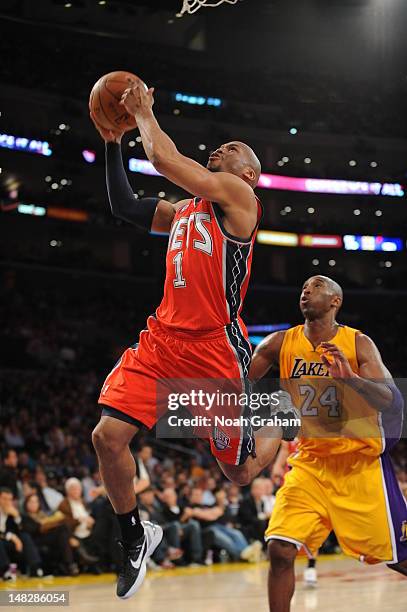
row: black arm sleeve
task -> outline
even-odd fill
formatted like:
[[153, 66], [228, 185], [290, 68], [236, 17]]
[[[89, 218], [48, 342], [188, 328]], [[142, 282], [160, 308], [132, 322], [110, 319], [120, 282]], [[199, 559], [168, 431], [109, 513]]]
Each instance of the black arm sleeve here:
[[107, 142], [105, 147], [106, 169], [106, 180], [108, 195], [112, 213], [113, 215], [131, 223], [144, 230], [150, 230], [153, 218], [159, 199], [153, 198], [136, 199], [128, 180], [123, 163], [120, 144], [111, 142]]

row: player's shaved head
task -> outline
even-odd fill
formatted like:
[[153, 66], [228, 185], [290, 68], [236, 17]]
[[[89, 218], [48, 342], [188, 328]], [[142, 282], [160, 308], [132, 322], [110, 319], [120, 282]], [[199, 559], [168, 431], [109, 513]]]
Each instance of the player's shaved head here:
[[246, 161], [248, 166], [249, 166], [253, 169], [255, 173], [255, 177], [253, 187], [256, 187], [261, 173], [261, 164], [257, 156], [251, 147], [245, 143], [238, 141], [235, 143], [241, 147]]
[[212, 152], [207, 163], [207, 168], [213, 172], [229, 172], [241, 177], [246, 182], [254, 189], [257, 185], [261, 172], [261, 165], [259, 159], [250, 146], [240, 141], [232, 141], [222, 145]]
[[336, 296], [343, 300], [343, 291], [340, 285], [334, 280], [329, 277], [322, 275], [318, 275], [310, 278], [313, 279], [318, 279], [326, 284], [333, 296]]
[[320, 318], [330, 311], [338, 312], [342, 305], [343, 299], [343, 292], [341, 287], [335, 280], [323, 275], [317, 275], [309, 278], [303, 284], [300, 302], [300, 307], [305, 317], [309, 320]]

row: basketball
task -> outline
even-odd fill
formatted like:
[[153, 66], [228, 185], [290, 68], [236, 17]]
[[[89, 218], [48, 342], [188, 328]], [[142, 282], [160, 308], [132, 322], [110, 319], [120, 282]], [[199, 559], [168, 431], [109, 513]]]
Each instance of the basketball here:
[[99, 124], [106, 129], [117, 129], [128, 131], [138, 126], [134, 117], [129, 114], [123, 106], [119, 104], [124, 91], [138, 82], [142, 83], [146, 87], [145, 83], [136, 75], [126, 71], [114, 71], [103, 76], [96, 82], [91, 91], [89, 101], [89, 107]]

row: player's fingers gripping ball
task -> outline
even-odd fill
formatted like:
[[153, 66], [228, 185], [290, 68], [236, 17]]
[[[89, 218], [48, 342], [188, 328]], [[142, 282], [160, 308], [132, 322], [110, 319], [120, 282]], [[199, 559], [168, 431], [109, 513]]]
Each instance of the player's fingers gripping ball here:
[[147, 86], [143, 83], [136, 83], [135, 85], [125, 90], [121, 98], [120, 104], [131, 114], [141, 113], [144, 111], [150, 111], [154, 103], [154, 98], [153, 96], [154, 88], [147, 89]]
[[119, 129], [123, 132], [133, 129], [138, 126], [133, 114], [129, 112], [121, 103], [122, 96], [125, 90], [130, 89], [136, 85], [140, 85], [144, 90], [148, 89], [144, 82], [136, 75], [125, 71], [114, 71], [103, 76], [96, 82], [91, 91], [89, 101], [89, 109], [99, 125], [104, 129], [113, 130]]

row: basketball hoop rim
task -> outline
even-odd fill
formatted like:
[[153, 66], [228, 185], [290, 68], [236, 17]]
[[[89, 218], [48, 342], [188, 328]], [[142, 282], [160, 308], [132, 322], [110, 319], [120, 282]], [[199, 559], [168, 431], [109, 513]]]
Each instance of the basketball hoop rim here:
[[201, 8], [215, 8], [225, 3], [234, 5], [240, 0], [183, 0], [183, 4], [180, 13], [179, 11], [176, 15], [177, 18], [183, 17], [186, 13], [191, 15], [197, 12]]

